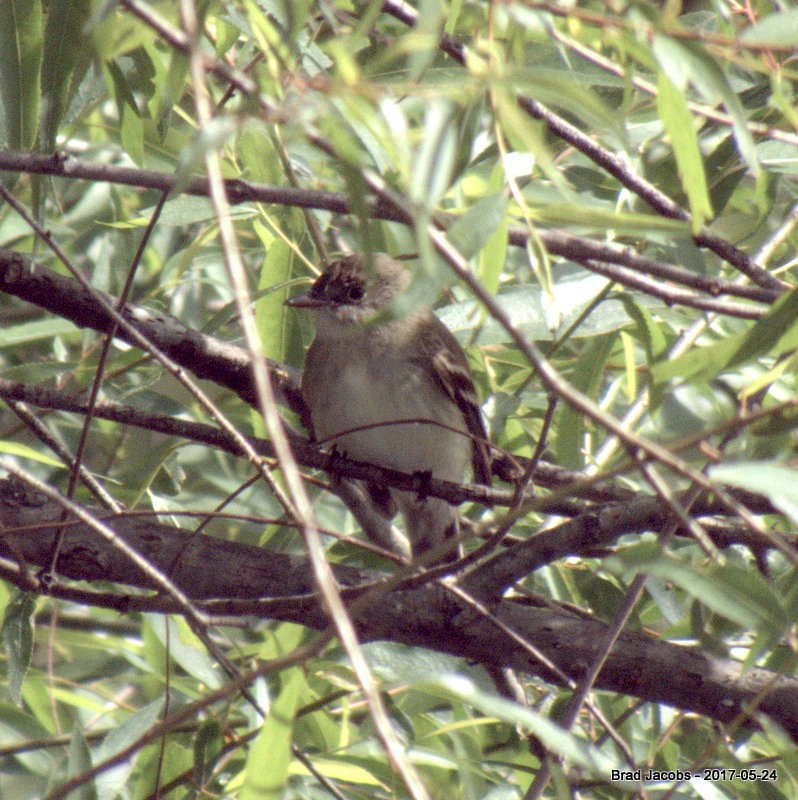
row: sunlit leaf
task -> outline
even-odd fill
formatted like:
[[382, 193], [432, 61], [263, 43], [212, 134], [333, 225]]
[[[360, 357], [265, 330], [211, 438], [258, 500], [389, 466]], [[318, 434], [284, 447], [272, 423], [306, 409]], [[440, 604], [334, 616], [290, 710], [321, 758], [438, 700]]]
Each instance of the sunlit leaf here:
[[39, 462], [50, 466], [63, 468], [65, 465], [60, 461], [45, 454], [39, 452], [26, 444], [10, 441], [0, 440], [0, 452]]
[[658, 81], [658, 93], [657, 97], [659, 113], [670, 136], [682, 186], [688, 197], [693, 220], [693, 231], [697, 233], [714, 213], [709, 198], [703, 164], [693, 123], [684, 95], [674, 85], [664, 73], [660, 73]]
[[789, 517], [793, 525], [798, 525], [798, 470], [791, 466], [770, 462], [743, 461], [734, 463], [719, 464], [712, 467], [710, 473], [713, 480], [734, 485], [765, 496], [780, 510]]
[[734, 336], [728, 336], [714, 344], [704, 347], [695, 347], [678, 358], [656, 364], [652, 371], [655, 381], [659, 383], [678, 376], [683, 379], [700, 376], [702, 380], [706, 380], [726, 369], [739, 365], [766, 353], [777, 355], [798, 346], [798, 290], [793, 290], [782, 297], [776, 302], [766, 316], [754, 323], [750, 330]]
[[740, 39], [747, 43], [766, 44], [778, 47], [790, 46], [798, 47], [798, 9], [785, 9], [762, 17], [741, 33]]
[[734, 137], [741, 154], [754, 174], [760, 171], [752, 136], [748, 129], [746, 115], [739, 98], [730, 85], [728, 76], [706, 50], [698, 44], [669, 37], [659, 35], [654, 37], [652, 48], [664, 72], [677, 89], [685, 91], [687, 80], [701, 93], [705, 102], [714, 105], [720, 98], [732, 119]]

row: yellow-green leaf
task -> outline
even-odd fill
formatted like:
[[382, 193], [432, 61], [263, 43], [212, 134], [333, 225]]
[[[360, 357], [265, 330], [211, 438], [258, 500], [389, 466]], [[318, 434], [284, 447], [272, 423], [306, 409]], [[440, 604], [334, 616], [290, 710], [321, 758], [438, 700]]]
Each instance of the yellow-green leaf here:
[[677, 88], [665, 74], [661, 72], [658, 79], [657, 107], [666, 130], [670, 137], [683, 190], [687, 195], [693, 219], [693, 232], [697, 233], [713, 214], [704, 168], [693, 120], [684, 93]]

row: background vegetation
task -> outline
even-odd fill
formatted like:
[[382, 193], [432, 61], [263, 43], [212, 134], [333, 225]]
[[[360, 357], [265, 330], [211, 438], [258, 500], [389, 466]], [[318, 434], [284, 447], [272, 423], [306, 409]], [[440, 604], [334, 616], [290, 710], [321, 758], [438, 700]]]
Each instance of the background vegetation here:
[[[0, 96], [2, 107], [0, 257], [0, 468], [54, 501], [69, 495], [82, 507], [144, 511], [150, 544], [180, 534], [168, 559], [158, 544], [136, 568], [117, 540], [100, 553], [63, 535], [64, 560], [52, 560], [52, 538], [32, 527], [13, 540], [6, 516], [0, 566], [5, 671], [0, 696], [0, 798], [274, 797], [620, 797], [789, 798], [798, 794], [796, 652], [798, 482], [795, 469], [798, 202], [798, 9], [764, 0], [688, 2], [356, 2], [7, 0], [0, 16]], [[317, 451], [295, 440], [299, 469], [284, 449], [278, 411], [293, 436], [303, 432], [295, 375], [312, 332], [307, 319], [281, 305], [337, 253], [370, 250], [415, 255], [409, 304], [431, 301], [467, 349], [497, 457], [495, 489], [436, 487], [474, 521], [471, 574], [454, 585], [368, 551]], [[167, 329], [141, 328], [144, 341], [111, 317], [90, 288], [154, 312]], [[188, 533], [262, 549], [181, 566]], [[325, 565], [335, 564], [338, 581], [369, 582], [371, 593], [347, 614]], [[619, 782], [615, 769], [694, 772], [699, 778]], [[226, 580], [240, 605], [206, 604], [205, 581]], [[245, 566], [257, 551], [276, 572], [268, 589], [252, 582]], [[247, 359], [258, 351], [270, 359], [276, 404], [257, 370], [251, 383]], [[209, 352], [188, 344], [193, 330], [240, 347]], [[258, 468], [235, 431], [269, 440]], [[183, 423], [211, 423], [227, 444], [216, 444]], [[311, 525], [306, 492], [323, 536]], [[342, 475], [364, 476], [341, 462]]]

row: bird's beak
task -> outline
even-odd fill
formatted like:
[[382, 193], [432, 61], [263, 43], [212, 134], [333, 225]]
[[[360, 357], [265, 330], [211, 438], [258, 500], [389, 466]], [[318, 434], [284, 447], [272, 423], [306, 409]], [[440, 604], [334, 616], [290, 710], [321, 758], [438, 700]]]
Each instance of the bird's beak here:
[[314, 297], [309, 294], [302, 294], [289, 298], [284, 301], [284, 305], [296, 308], [318, 308], [327, 304], [324, 301]]

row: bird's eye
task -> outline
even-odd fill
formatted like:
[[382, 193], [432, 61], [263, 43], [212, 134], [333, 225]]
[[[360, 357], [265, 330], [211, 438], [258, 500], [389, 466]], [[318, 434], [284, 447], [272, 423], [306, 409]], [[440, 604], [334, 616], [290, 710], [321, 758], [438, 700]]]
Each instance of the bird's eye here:
[[347, 294], [350, 301], [359, 301], [363, 298], [364, 294], [364, 289], [361, 285], [356, 284], [349, 286]]

